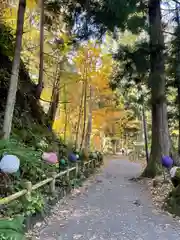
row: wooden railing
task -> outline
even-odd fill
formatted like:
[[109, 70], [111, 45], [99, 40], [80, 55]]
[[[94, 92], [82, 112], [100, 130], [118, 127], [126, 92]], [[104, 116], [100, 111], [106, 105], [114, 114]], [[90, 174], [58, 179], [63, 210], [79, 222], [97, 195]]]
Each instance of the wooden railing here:
[[[4, 198], [0, 199], [0, 206], [10, 203], [12, 201], [24, 196], [28, 199], [31, 197], [31, 193], [36, 190], [49, 183], [50, 185], [50, 191], [53, 195], [55, 193], [56, 183], [56, 179], [62, 176], [66, 175], [66, 179], [69, 180], [69, 173], [75, 170], [76, 176], [76, 178], [79, 172], [79, 167], [83, 167], [82, 168], [84, 172], [86, 166], [87, 169], [91, 168], [94, 169], [97, 167], [97, 163], [98, 165], [102, 164], [102, 161], [100, 161], [97, 159], [93, 159], [91, 160], [83, 163], [81, 161], [79, 165], [77, 162], [75, 167], [69, 168], [66, 170], [59, 173], [53, 172], [52, 172], [50, 177], [42, 181], [37, 183], [34, 185], [29, 181], [25, 182], [24, 185], [24, 189], [9, 196]], [[80, 166], [80, 164], [83, 164], [83, 165]]]

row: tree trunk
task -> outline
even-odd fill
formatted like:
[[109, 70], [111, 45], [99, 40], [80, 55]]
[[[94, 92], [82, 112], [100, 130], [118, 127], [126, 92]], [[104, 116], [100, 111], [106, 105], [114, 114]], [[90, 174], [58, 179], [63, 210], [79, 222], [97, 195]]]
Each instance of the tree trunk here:
[[50, 106], [48, 112], [48, 122], [51, 129], [52, 129], [56, 114], [58, 106], [59, 100], [59, 87], [60, 81], [55, 80], [55, 82], [53, 88], [52, 96]]
[[92, 90], [93, 92], [91, 84], [89, 88], [90, 96], [89, 103], [89, 107], [88, 120], [86, 132], [85, 143], [85, 148], [89, 150], [90, 148], [90, 143], [92, 128]]
[[149, 15], [150, 33], [149, 31], [150, 39], [150, 71], [149, 82], [151, 87], [152, 121], [152, 135], [151, 156], [147, 166], [143, 174], [145, 176], [149, 177], [153, 177], [157, 175], [162, 170], [161, 163], [161, 158], [164, 154], [169, 156], [170, 152], [170, 142], [168, 125], [167, 114], [167, 107], [165, 93], [165, 78], [164, 55], [164, 40], [162, 31], [161, 14], [160, 4], [160, 0], [149, 0]]
[[59, 68], [60, 63], [57, 63], [57, 69], [55, 79], [53, 84], [53, 88], [52, 92], [51, 101], [48, 112], [48, 124], [51, 129], [53, 126], [54, 121], [55, 119], [58, 106], [59, 102], [60, 89], [60, 85], [61, 65]]
[[12, 123], [14, 108], [16, 99], [16, 95], [18, 84], [19, 73], [20, 63], [20, 56], [22, 44], [23, 27], [24, 23], [24, 18], [26, 6], [26, 0], [19, 0], [19, 6], [18, 10], [17, 23], [16, 36], [15, 51], [12, 66], [12, 71], [11, 76], [9, 89], [8, 93], [6, 106], [5, 113], [3, 128], [3, 132], [4, 136], [5, 139], [9, 139], [10, 134], [12, 125]]
[[43, 60], [44, 56], [44, 0], [40, 0], [40, 10], [41, 8], [40, 17], [40, 54], [39, 58], [40, 56], [39, 71], [39, 75], [38, 84], [36, 90], [36, 98], [39, 99], [40, 99], [41, 94], [44, 87], [44, 82], [43, 78], [44, 72], [44, 58]]
[[147, 130], [146, 122], [146, 118], [144, 104], [142, 107], [142, 117], [143, 123], [144, 135], [144, 139], [145, 149], [146, 157], [147, 165], [149, 160], [148, 145]]
[[178, 87], [178, 126], [179, 124], [178, 129], [179, 127], [178, 132], [179, 130], [178, 137], [178, 153], [180, 156], [180, 84]]
[[140, 130], [138, 136], [138, 140], [137, 138], [138, 142], [141, 142], [142, 143], [144, 139], [143, 123], [143, 116], [141, 116], [141, 112], [140, 111], [138, 118], [139, 123], [140, 121]]
[[81, 142], [80, 149], [82, 149], [84, 141], [85, 135], [86, 124], [86, 120], [87, 108], [86, 109], [87, 105], [86, 107], [87, 95], [87, 82], [88, 84], [87, 75], [85, 80], [84, 87], [84, 119], [83, 124], [82, 137]]
[[80, 102], [79, 108], [79, 112], [77, 124], [76, 131], [75, 144], [75, 148], [79, 147], [78, 144], [79, 131], [81, 119], [83, 104], [84, 90], [84, 83], [82, 86], [82, 92]]
[[180, 28], [179, 13], [178, 6], [176, 3], [176, 16], [177, 30], [176, 35], [177, 33], [175, 45], [176, 53], [176, 65], [175, 80], [175, 84], [177, 88], [178, 92], [178, 112], [179, 128], [178, 145], [178, 153], [180, 156]]
[[65, 118], [64, 133], [64, 142], [66, 145], [66, 141], [67, 127], [68, 119], [67, 106], [67, 102], [66, 104], [67, 100], [66, 93], [66, 87], [64, 83], [64, 110]]

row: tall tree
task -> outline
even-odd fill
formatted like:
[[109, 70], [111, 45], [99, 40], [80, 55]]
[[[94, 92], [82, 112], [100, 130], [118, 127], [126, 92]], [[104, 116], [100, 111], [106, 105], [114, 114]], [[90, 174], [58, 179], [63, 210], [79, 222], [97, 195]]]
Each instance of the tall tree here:
[[84, 115], [83, 113], [84, 117], [83, 124], [82, 134], [82, 137], [81, 142], [80, 149], [82, 149], [84, 141], [86, 128], [86, 121], [87, 115], [86, 117], [87, 113], [87, 92], [88, 88], [87, 90], [88, 84], [87, 73], [87, 69], [85, 69], [86, 72], [84, 82], [84, 95], [83, 93], [84, 97], [84, 102], [83, 107], [84, 107], [83, 111]]
[[86, 131], [85, 142], [85, 148], [89, 150], [90, 146], [90, 142], [92, 129], [92, 96], [93, 90], [91, 84], [89, 87], [89, 107], [88, 118]]
[[13, 115], [16, 98], [16, 94], [18, 86], [19, 71], [20, 65], [20, 56], [22, 44], [23, 28], [24, 22], [24, 18], [26, 6], [26, 0], [19, 0], [19, 3], [17, 21], [16, 36], [15, 51], [12, 66], [12, 71], [11, 76], [9, 89], [8, 93], [6, 106], [4, 120], [3, 128], [4, 138], [7, 139], [9, 138], [11, 130], [12, 124]]
[[66, 85], [65, 83], [63, 87], [64, 97], [64, 113], [65, 117], [64, 126], [64, 142], [66, 145], [66, 141], [67, 135], [66, 137], [67, 133], [67, 129], [68, 119], [67, 104], [67, 94], [66, 89]]
[[44, 17], [45, 19], [44, 14], [44, 0], [40, 0], [39, 4], [40, 6], [40, 50], [39, 61], [40, 59], [39, 66], [39, 73], [38, 84], [36, 90], [36, 98], [39, 99], [41, 95], [42, 91], [44, 87], [43, 74], [44, 76]]
[[52, 91], [51, 100], [48, 111], [47, 116], [48, 114], [48, 119], [49, 127], [52, 128], [53, 126], [54, 121], [56, 116], [56, 113], [58, 108], [60, 92], [60, 83], [62, 67], [62, 63], [61, 60], [57, 61], [56, 71], [54, 75], [54, 79]]
[[144, 135], [144, 140], [145, 148], [146, 160], [148, 164], [149, 158], [148, 143], [147, 128], [147, 124], [145, 111], [144, 102], [142, 105], [142, 119], [143, 123]]
[[160, 6], [161, 2], [160, 0], [149, 0], [148, 8], [149, 12], [149, 31], [150, 43], [149, 47], [150, 49], [150, 69], [149, 82], [151, 89], [151, 94], [152, 116], [152, 134], [151, 155], [150, 160], [144, 172], [144, 175], [150, 177], [154, 177], [158, 172], [160, 165], [161, 156], [165, 155], [169, 156], [171, 144], [170, 143], [168, 124], [167, 113], [167, 108], [165, 90], [166, 79], [165, 78], [164, 50], [164, 40], [162, 27], [161, 16], [161, 10]]
[[178, 105], [178, 109], [179, 125], [179, 129], [178, 146], [178, 152], [180, 156], [180, 25], [179, 12], [179, 8], [177, 2], [176, 4], [176, 21], [177, 25], [175, 35], [176, 33], [175, 42], [175, 49], [176, 55], [175, 60], [175, 84], [177, 88], [178, 96], [177, 95]]
[[78, 138], [79, 140], [79, 132], [81, 120], [81, 116], [83, 111], [83, 105], [84, 91], [84, 81], [82, 84], [82, 92], [80, 98], [79, 109], [78, 118], [76, 126], [76, 133], [75, 142], [75, 146], [76, 148], [80, 146], [79, 145], [78, 142], [79, 144]]

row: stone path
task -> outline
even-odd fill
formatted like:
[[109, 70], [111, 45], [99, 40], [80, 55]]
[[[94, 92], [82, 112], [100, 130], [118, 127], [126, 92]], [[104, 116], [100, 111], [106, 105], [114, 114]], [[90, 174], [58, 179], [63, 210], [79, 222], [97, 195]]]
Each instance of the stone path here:
[[60, 207], [62, 211], [68, 212], [63, 219], [57, 216], [43, 229], [39, 232], [40, 238], [38, 239], [47, 240], [72, 240], [76, 239], [83, 240], [165, 240], [176, 240], [180, 239], [180, 224], [174, 221], [171, 217], [163, 213], [159, 213], [153, 208], [149, 193], [145, 186], [137, 182], [130, 181], [129, 179], [139, 175], [141, 170], [140, 165], [124, 160], [111, 160], [109, 164], [101, 174], [97, 175], [95, 183], [91, 185], [85, 193], [69, 201], [67, 205]]

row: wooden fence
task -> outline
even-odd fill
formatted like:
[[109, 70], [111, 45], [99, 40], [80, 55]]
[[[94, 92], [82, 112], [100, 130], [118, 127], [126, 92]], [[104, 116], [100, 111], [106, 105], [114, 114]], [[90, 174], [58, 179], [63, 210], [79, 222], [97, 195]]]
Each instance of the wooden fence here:
[[83, 166], [81, 166], [79, 165], [83, 162], [77, 163], [76, 162], [76, 166], [68, 169], [59, 173], [53, 172], [52, 172], [50, 177], [42, 181], [37, 183], [34, 185], [29, 181], [24, 183], [24, 189], [9, 196], [4, 198], [0, 199], [0, 206], [10, 203], [12, 201], [24, 196], [28, 199], [31, 197], [31, 193], [36, 190], [47, 184], [50, 184], [50, 191], [53, 195], [55, 193], [56, 179], [62, 176], [66, 175], [66, 178], [69, 182], [69, 173], [75, 170], [76, 176], [76, 178], [79, 172], [79, 168], [82, 167], [84, 173], [85, 167], [88, 169], [90, 168], [94, 169], [98, 166], [96, 165], [102, 164], [102, 161], [100, 161], [97, 159], [93, 159], [91, 160], [83, 163]]

